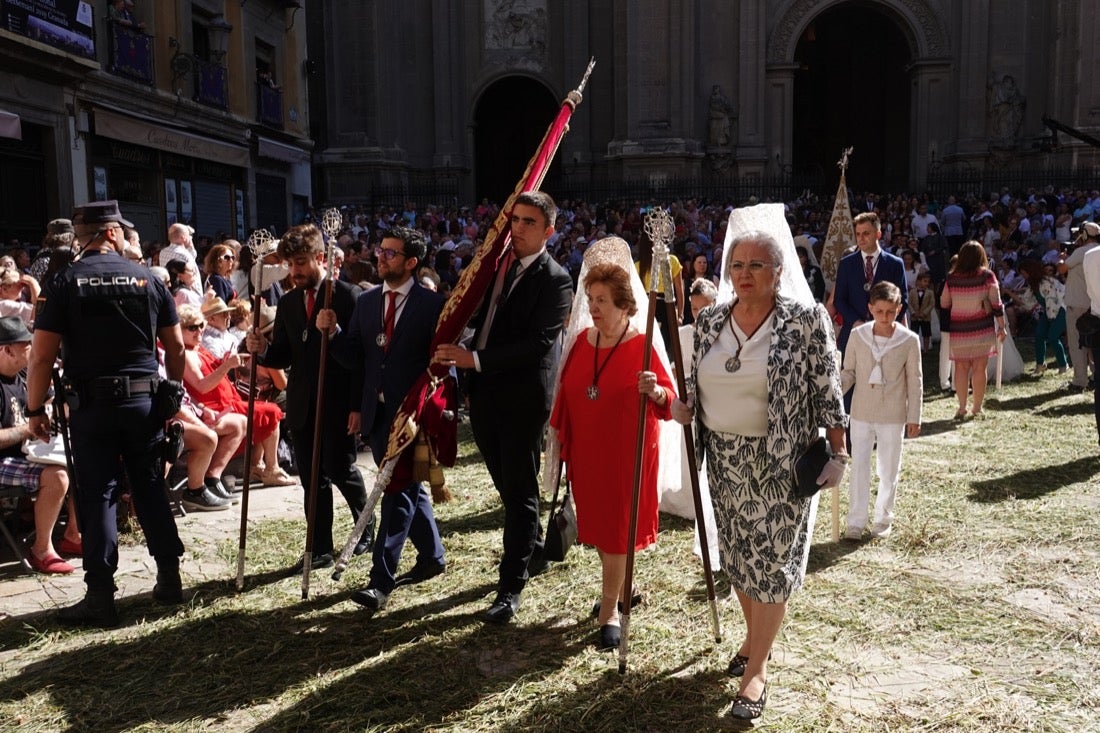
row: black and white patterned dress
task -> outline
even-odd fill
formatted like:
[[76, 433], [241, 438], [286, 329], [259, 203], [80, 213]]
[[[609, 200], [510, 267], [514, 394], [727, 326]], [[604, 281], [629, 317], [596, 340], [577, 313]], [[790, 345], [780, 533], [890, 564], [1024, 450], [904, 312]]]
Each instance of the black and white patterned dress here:
[[[752, 437], [709, 430], [696, 418], [697, 443], [705, 453], [723, 566], [729, 574], [734, 588], [761, 603], [784, 602], [803, 583], [809, 540], [808, 523], [811, 501], [791, 496], [793, 466], [798, 453], [819, 435], [819, 427], [835, 427], [847, 425], [840, 388], [840, 374], [831, 322], [822, 305], [808, 306], [780, 296], [776, 301], [767, 365], [768, 404], [766, 436]], [[722, 394], [707, 394], [705, 384], [697, 388], [699, 363], [717, 339], [729, 316], [733, 303], [721, 303], [702, 311], [696, 331], [688, 393], [696, 393], [697, 416], [706, 412], [706, 403], [723, 399]]]

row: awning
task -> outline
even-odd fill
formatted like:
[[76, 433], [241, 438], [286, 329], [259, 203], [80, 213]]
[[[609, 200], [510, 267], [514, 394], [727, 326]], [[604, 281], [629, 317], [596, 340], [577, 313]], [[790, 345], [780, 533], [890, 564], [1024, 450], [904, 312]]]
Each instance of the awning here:
[[238, 167], [248, 167], [250, 160], [249, 149], [155, 124], [148, 123], [131, 117], [112, 113], [98, 107], [95, 112], [95, 133], [114, 139], [191, 157], [214, 161]]
[[258, 136], [258, 156], [289, 163], [309, 163], [311, 159], [309, 152], [262, 136]]
[[19, 116], [16, 114], [0, 110], [0, 137], [21, 140], [21, 124]]

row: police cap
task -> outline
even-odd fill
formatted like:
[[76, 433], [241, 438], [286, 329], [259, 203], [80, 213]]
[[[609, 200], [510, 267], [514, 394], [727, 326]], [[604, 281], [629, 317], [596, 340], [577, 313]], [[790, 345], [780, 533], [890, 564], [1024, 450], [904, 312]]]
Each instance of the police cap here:
[[75, 208], [71, 222], [76, 226], [83, 226], [90, 227], [107, 223], [117, 223], [127, 227], [133, 228], [133, 224], [123, 218], [119, 209], [117, 200], [90, 202]]

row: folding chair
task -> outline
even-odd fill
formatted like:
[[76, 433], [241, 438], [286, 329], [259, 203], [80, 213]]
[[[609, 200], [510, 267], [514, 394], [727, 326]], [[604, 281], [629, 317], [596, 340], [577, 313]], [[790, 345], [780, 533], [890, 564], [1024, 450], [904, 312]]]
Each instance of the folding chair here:
[[[13, 536], [2, 516], [0, 516], [0, 532], [2, 532], [5, 540], [24, 569], [29, 573], [33, 573], [22, 544]], [[9, 498], [19, 500], [25, 495], [23, 488], [18, 486], [6, 486], [0, 485], [0, 498], [8, 499]]]

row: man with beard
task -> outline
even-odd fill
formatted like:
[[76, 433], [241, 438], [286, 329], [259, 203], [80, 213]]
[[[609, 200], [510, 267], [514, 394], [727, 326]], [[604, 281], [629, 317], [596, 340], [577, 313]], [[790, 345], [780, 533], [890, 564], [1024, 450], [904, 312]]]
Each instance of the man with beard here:
[[[360, 413], [352, 412], [352, 419], [370, 447], [376, 464], [382, 464], [393, 418], [416, 379], [428, 368], [431, 341], [446, 298], [419, 285], [415, 274], [426, 253], [425, 235], [416, 230], [399, 226], [389, 229], [375, 252], [383, 285], [372, 288], [358, 298], [348, 329], [333, 340], [334, 353], [345, 364], [363, 366], [363, 383]], [[352, 600], [366, 608], [371, 615], [384, 608], [391, 593], [399, 586], [416, 583], [435, 577], [445, 570], [444, 552], [427, 490], [415, 479], [398, 491], [387, 492], [382, 496], [380, 532], [374, 547], [369, 584], [352, 595]], [[395, 574], [407, 538], [417, 550], [417, 561], [411, 570], [399, 576]], [[318, 329], [333, 330], [337, 314], [325, 308], [318, 316]]]
[[[261, 334], [249, 333], [246, 346], [264, 366], [289, 370], [286, 394], [286, 418], [292, 436], [297, 463], [303, 482], [307, 517], [308, 509], [316, 411], [316, 386], [322, 365], [320, 360], [321, 340], [327, 336], [317, 328], [316, 321], [325, 296], [324, 241], [321, 231], [314, 224], [303, 224], [288, 229], [278, 244], [278, 254], [286, 261], [294, 288], [278, 301], [272, 342], [269, 347]], [[333, 566], [333, 502], [331, 485], [335, 484], [349, 505], [354, 520], [366, 506], [366, 487], [356, 464], [357, 454], [352, 413], [357, 410], [362, 381], [362, 370], [345, 368], [330, 353], [326, 353], [324, 402], [319, 408], [322, 412], [320, 462], [313, 533], [311, 570]], [[341, 328], [347, 328], [360, 289], [355, 285], [333, 280], [331, 307]], [[370, 547], [374, 528], [372, 520], [354, 551], [361, 555]], [[301, 558], [289, 574], [301, 573], [303, 563]]]

